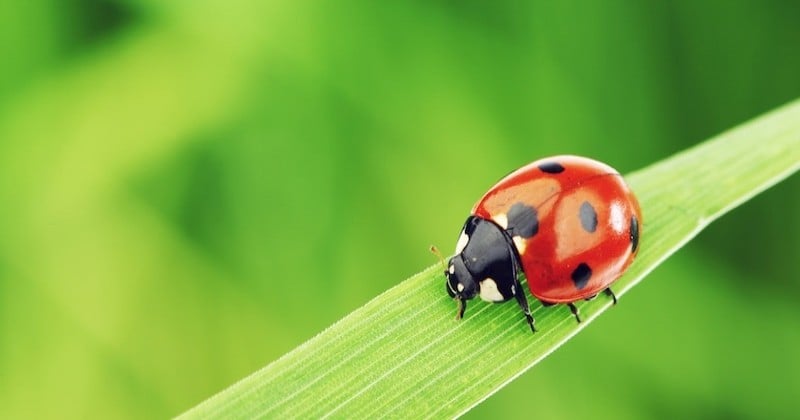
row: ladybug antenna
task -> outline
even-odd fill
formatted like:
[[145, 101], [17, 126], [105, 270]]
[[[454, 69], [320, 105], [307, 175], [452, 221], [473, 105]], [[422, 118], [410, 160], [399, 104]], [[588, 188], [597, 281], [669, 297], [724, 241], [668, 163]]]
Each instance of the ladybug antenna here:
[[437, 256], [442, 266], [443, 270], [443, 271], [447, 271], [447, 267], [443, 256], [436, 246], [435, 245], [431, 245], [430, 250], [433, 254]]

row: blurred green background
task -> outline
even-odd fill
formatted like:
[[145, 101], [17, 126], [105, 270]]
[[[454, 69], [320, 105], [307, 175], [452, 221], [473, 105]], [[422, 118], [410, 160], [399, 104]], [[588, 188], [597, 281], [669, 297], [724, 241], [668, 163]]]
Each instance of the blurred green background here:
[[[0, 4], [0, 418], [161, 418], [176, 415], [280, 356], [392, 285], [435, 262], [429, 243], [449, 250], [472, 203], [499, 177], [529, 161], [550, 154], [571, 153], [600, 158], [626, 174], [800, 96], [800, 5], [794, 1], [592, 1], [588, 2], [464, 1], [287, 2], [271, 1], [35, 0]], [[722, 218], [650, 276], [615, 308], [545, 361], [469, 413], [468, 418], [548, 418], [789, 418], [797, 415], [800, 388], [800, 274], [800, 180], [795, 176]]]

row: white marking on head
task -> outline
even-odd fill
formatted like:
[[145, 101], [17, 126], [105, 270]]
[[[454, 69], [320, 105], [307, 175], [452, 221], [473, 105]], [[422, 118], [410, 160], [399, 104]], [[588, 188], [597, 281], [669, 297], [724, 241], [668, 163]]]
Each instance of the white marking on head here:
[[610, 207], [610, 222], [612, 229], [616, 232], [624, 232], [626, 228], [626, 222], [623, 207], [619, 201], [614, 201]]
[[448, 271], [451, 275], [454, 274], [455, 270], [455, 268], [453, 264], [451, 264], [448, 269]]
[[456, 247], [455, 254], [460, 254], [467, 245], [470, 239], [468, 235], [463, 231], [462, 231], [460, 236], [457, 242]]
[[465, 288], [463, 284], [462, 283], [458, 283], [457, 286], [458, 292], [463, 292], [464, 288]]
[[508, 229], [508, 219], [506, 214], [505, 215], [504, 213], [493, 216], [492, 220], [504, 229]]
[[522, 256], [525, 252], [527, 245], [527, 240], [523, 238], [520, 236], [514, 236], [512, 239], [515, 245], [520, 256]]
[[482, 300], [489, 302], [500, 302], [505, 301], [505, 299], [498, 289], [495, 281], [491, 278], [487, 278], [480, 282], [480, 296]]

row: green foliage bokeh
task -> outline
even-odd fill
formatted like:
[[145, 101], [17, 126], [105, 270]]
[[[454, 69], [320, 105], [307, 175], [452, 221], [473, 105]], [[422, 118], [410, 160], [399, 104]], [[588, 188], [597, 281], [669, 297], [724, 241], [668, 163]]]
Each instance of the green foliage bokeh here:
[[[145, 0], [36, 0], [0, 4], [0, 223], [0, 418], [152, 418], [174, 416], [280, 356], [382, 291], [436, 261], [426, 250], [433, 243], [449, 250], [471, 205], [496, 179], [520, 165], [545, 155], [569, 153], [592, 156], [628, 173], [800, 96], [800, 7], [790, 1], [634, 2], [348, 2], [157, 2]], [[796, 415], [796, 396], [800, 391], [800, 318], [797, 258], [800, 254], [800, 184], [796, 175], [723, 218], [661, 267], [598, 322], [532, 370], [469, 413], [468, 417], [549, 418], [785, 418]]]

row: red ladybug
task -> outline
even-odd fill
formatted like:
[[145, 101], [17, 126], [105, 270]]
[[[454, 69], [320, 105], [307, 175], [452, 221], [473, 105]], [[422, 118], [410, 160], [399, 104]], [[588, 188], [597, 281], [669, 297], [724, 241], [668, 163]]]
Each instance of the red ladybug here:
[[483, 196], [473, 208], [463, 227], [453, 256], [446, 265], [446, 292], [459, 302], [458, 318], [463, 317], [467, 301], [477, 296], [486, 301], [500, 303], [515, 297], [533, 332], [536, 326], [518, 279], [519, 269], [524, 272], [531, 294], [546, 306], [559, 303], [568, 305], [579, 323], [578, 311], [573, 302], [592, 298], [602, 291], [616, 300], [610, 286], [629, 266], [637, 252], [642, 218], [637, 200], [618, 172], [604, 163], [578, 156], [555, 156], [530, 163], [502, 179]]

